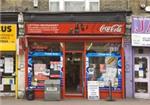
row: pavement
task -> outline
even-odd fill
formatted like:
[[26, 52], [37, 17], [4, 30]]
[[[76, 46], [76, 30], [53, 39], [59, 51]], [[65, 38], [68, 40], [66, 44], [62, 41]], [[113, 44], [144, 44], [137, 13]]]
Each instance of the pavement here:
[[9, 98], [11, 97], [3, 98], [5, 97], [0, 97], [0, 105], [150, 105], [150, 99], [128, 99], [118, 100], [112, 101], [100, 100], [96, 101], [84, 99], [66, 99], [59, 101], [52, 101], [36, 100], [31, 101], [24, 99], [16, 99], [13, 97]]

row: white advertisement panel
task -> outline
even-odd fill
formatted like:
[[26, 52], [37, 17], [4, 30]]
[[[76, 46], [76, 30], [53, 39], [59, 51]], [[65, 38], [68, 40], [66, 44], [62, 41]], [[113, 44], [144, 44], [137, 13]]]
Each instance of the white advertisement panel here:
[[132, 37], [132, 46], [146, 46], [146, 47], [150, 46], [150, 34], [134, 34], [133, 32]]
[[97, 81], [88, 81], [88, 99], [91, 100], [99, 100], [99, 82]]

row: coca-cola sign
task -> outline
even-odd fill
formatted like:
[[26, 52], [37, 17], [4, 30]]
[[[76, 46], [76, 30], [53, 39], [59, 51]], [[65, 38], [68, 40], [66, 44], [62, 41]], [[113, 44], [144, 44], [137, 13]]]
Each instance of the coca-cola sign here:
[[57, 35], [55, 34], [64, 35], [73, 35], [71, 34], [80, 35], [102, 35], [100, 34], [105, 35], [123, 35], [125, 32], [125, 23], [120, 22], [110, 23], [94, 22], [64, 22], [66, 23], [62, 22], [52, 22], [54, 23], [50, 22], [52, 23], [27, 23], [26, 25], [26, 29], [25, 33], [29, 35], [31, 34], [34, 35], [40, 34], [41, 36], [41, 34], [50, 35]]
[[118, 33], [122, 32], [122, 30], [123, 26], [118, 24], [115, 24], [111, 26], [109, 25], [103, 24], [105, 25], [102, 25], [99, 29], [100, 32], [105, 32]]

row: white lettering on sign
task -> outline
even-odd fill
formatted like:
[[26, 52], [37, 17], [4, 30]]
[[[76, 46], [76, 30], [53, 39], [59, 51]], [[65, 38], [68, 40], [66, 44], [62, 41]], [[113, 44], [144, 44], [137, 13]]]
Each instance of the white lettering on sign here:
[[99, 29], [100, 32], [122, 32], [122, 25], [117, 24], [111, 25], [113, 26], [108, 26], [104, 24], [105, 25], [102, 25]]

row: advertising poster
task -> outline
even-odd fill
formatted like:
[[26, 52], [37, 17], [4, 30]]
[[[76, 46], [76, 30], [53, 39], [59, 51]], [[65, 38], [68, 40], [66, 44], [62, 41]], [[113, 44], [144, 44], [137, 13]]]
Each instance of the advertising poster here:
[[4, 61], [3, 59], [0, 59], [0, 67], [3, 67]]
[[5, 64], [4, 69], [5, 71], [3, 72], [8, 73], [13, 73], [14, 71], [14, 59], [11, 57], [5, 57], [4, 62]]
[[3, 91], [4, 89], [4, 85], [2, 84], [0, 84], [0, 91]]
[[99, 66], [100, 70], [98, 70], [102, 73], [105, 73], [106, 72], [106, 68], [105, 64], [99, 64]]
[[45, 74], [46, 68], [46, 64], [34, 64], [34, 78], [37, 80], [47, 80], [48, 78]]
[[0, 50], [3, 51], [15, 51], [16, 49], [16, 42], [17, 28], [16, 24], [0, 24]]

